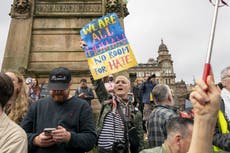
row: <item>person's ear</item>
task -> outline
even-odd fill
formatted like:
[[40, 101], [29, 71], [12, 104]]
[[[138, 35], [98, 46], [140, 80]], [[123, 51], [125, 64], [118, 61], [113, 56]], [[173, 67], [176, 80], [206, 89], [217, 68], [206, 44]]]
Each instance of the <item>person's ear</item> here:
[[175, 138], [176, 144], [179, 144], [182, 138], [181, 133], [180, 135], [179, 133], [175, 135]]
[[172, 102], [172, 97], [169, 93], [167, 96], [168, 96], [167, 99], [168, 97], [168, 101]]
[[69, 89], [71, 87], [72, 83], [72, 81], [70, 81], [69, 84]]

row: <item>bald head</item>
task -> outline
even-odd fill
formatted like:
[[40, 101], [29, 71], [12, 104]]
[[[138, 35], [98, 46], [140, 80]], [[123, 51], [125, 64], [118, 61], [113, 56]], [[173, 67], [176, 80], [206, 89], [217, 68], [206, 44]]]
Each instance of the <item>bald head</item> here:
[[125, 98], [127, 98], [129, 91], [130, 93], [131, 88], [130, 81], [127, 77], [120, 75], [121, 76], [117, 76], [115, 80], [114, 91], [115, 95], [116, 95], [124, 99]]
[[116, 77], [115, 82], [119, 80], [123, 80], [126, 81], [130, 86], [130, 80], [126, 77], [122, 75], [120, 75]]

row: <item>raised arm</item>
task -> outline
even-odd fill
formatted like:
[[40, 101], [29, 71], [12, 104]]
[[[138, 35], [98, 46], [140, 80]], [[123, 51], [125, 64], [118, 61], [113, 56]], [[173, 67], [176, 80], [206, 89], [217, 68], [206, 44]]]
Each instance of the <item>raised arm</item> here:
[[92, 84], [94, 85], [94, 89], [98, 98], [100, 102], [101, 103], [106, 100], [108, 99], [109, 95], [104, 85], [104, 81], [103, 83], [102, 79], [95, 80], [91, 77]]
[[197, 85], [196, 85], [194, 90], [190, 95], [190, 99], [193, 105], [194, 113], [194, 122], [193, 133], [189, 151], [189, 153], [211, 153], [212, 151], [212, 144], [214, 129], [216, 124], [217, 118], [217, 114], [220, 107], [220, 95], [214, 82], [213, 77], [214, 76], [209, 75], [207, 79], [207, 84], [202, 80], [197, 81]]

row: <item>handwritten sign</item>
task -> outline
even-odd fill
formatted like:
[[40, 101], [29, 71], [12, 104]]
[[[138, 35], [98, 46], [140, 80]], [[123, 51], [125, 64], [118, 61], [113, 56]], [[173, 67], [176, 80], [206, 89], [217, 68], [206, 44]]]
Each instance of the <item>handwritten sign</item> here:
[[94, 79], [96, 80], [117, 72], [125, 70], [129, 68], [137, 65], [137, 62], [129, 44], [127, 39], [121, 26], [118, 18], [116, 14], [112, 13], [95, 20], [86, 25], [81, 29], [80, 34], [83, 40], [88, 45], [84, 47], [85, 54], [88, 60], [89, 67]]

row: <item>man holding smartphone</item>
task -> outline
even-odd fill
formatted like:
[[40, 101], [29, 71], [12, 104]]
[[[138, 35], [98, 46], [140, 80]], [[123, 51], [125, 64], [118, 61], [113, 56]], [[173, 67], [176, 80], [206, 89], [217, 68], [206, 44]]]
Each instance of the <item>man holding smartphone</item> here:
[[68, 69], [63, 67], [53, 69], [50, 73], [49, 78], [48, 88], [50, 95], [49, 97], [39, 100], [35, 103], [31, 105], [30, 109], [27, 114], [22, 123], [22, 126], [26, 132], [28, 136], [29, 146], [29, 153], [76, 153], [74, 152], [82, 153], [86, 152], [92, 149], [96, 141], [96, 134], [95, 127], [93, 119], [93, 115], [91, 107], [83, 100], [74, 96], [70, 95], [71, 78], [71, 74]]

